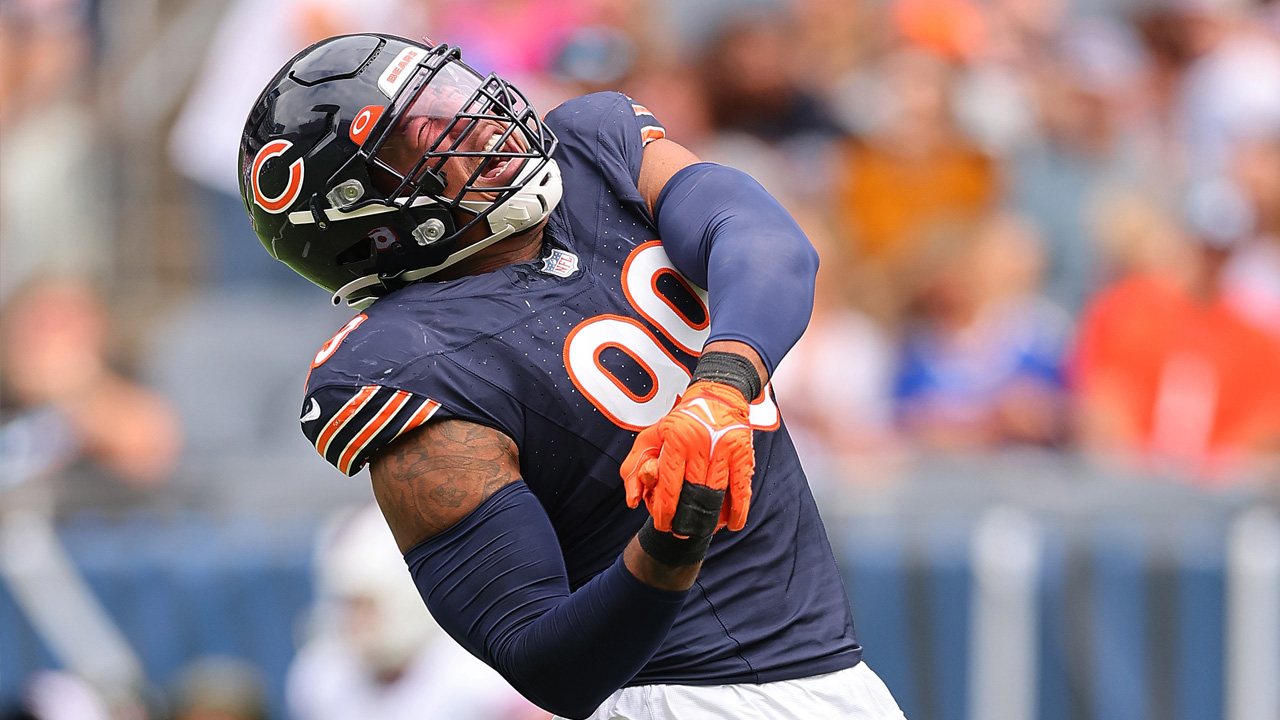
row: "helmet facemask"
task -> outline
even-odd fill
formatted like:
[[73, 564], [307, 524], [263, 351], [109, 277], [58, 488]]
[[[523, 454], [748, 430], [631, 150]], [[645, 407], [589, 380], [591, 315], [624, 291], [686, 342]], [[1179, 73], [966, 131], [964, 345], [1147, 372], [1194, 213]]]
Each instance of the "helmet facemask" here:
[[[403, 272], [394, 281], [407, 283], [436, 273], [504, 238], [542, 223], [561, 198], [558, 168], [550, 156], [558, 142], [520, 92], [495, 74], [484, 78], [460, 61], [458, 49], [442, 45], [431, 48], [397, 89], [385, 112], [376, 118], [357, 154], [330, 179], [328, 201], [337, 209], [350, 214], [372, 203], [395, 204], [401, 212], [411, 214], [426, 204], [448, 209], [449, 224], [438, 210], [414, 227], [413, 241], [422, 246], [438, 245], [448, 253], [440, 263]], [[335, 301], [377, 284], [386, 285], [387, 278], [368, 276], [337, 290]], [[375, 192], [367, 193], [361, 183], [349, 178], [367, 178]], [[475, 242], [457, 246], [473, 237]]]

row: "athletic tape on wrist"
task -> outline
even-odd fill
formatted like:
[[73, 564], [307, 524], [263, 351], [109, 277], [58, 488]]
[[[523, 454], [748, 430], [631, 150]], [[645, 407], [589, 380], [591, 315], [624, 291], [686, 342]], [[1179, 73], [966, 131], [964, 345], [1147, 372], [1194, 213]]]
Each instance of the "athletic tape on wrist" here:
[[762, 388], [762, 383], [757, 370], [750, 360], [736, 353], [713, 351], [702, 354], [692, 374], [692, 382], [709, 381], [728, 385], [739, 390], [748, 402], [758, 397]]
[[641, 548], [655, 560], [669, 566], [678, 567], [696, 564], [703, 560], [711, 542], [712, 536], [677, 538], [674, 534], [657, 531], [651, 517], [637, 535]]
[[695, 564], [703, 559], [717, 527], [725, 492], [684, 480], [679, 499], [672, 520], [670, 533], [658, 531], [650, 517], [638, 535], [640, 545], [651, 557], [667, 565], [678, 567]]

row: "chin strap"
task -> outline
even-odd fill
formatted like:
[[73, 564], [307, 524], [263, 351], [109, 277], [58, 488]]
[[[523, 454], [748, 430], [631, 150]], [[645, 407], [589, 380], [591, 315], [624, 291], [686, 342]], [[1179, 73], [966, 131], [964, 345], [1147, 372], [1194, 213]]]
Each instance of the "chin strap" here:
[[[550, 159], [537, 170], [522, 171], [523, 185], [512, 197], [493, 209], [486, 218], [491, 232], [488, 237], [451, 253], [441, 264], [405, 272], [399, 278], [406, 282], [417, 281], [443, 270], [510, 236], [535, 226], [546, 220], [562, 198], [563, 189], [560, 172], [555, 160]], [[346, 299], [349, 308], [364, 310], [375, 301], [376, 297], [361, 298], [353, 301], [349, 299], [351, 294], [382, 282], [375, 273], [355, 279], [340, 288], [332, 296], [331, 301], [336, 306]], [[480, 213], [489, 209], [491, 204], [481, 201], [462, 201], [460, 205], [470, 211]]]

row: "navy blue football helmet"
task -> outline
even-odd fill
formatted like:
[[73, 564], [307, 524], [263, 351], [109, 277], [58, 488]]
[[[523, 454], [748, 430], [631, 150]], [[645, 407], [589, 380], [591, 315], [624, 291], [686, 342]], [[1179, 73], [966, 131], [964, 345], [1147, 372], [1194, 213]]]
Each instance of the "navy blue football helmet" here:
[[522, 94], [500, 77], [482, 76], [461, 61], [458, 48], [378, 34], [338, 36], [307, 47], [280, 70], [258, 98], [245, 125], [240, 152], [240, 189], [254, 229], [267, 251], [334, 296], [360, 308], [399, 286], [425, 278], [504, 238], [539, 225], [557, 205], [562, 192], [559, 170], [551, 155], [557, 141]]

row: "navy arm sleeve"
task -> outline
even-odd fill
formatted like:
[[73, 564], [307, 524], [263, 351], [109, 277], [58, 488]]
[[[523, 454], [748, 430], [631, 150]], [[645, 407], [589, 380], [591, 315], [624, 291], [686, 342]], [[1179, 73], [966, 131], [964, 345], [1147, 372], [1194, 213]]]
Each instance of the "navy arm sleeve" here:
[[666, 183], [655, 205], [656, 222], [665, 250], [676, 268], [710, 293], [710, 341], [738, 340], [756, 349], [770, 374], [804, 331], [812, 311], [818, 254], [790, 215], [759, 183], [742, 171], [711, 163], [698, 163], [680, 170]]
[[418, 588], [436, 620], [453, 638], [502, 674], [520, 692], [543, 709], [568, 718], [584, 718], [642, 668], [662, 644], [689, 593], [660, 590], [637, 580], [619, 559], [614, 565], [571, 594], [560, 548], [546, 513], [522, 480], [502, 488], [456, 524], [410, 549], [404, 556]]

